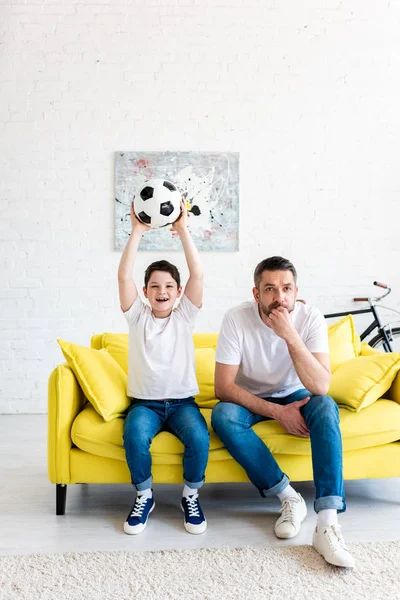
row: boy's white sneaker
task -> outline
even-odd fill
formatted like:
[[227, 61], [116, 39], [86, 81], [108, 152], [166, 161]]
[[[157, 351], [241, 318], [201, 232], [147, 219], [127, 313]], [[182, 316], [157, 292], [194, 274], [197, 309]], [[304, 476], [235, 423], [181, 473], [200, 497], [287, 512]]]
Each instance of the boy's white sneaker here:
[[297, 496], [290, 497], [283, 501], [281, 509], [280, 508], [281, 515], [276, 522], [275, 527], [275, 533], [278, 538], [285, 539], [293, 538], [299, 533], [301, 524], [307, 514], [307, 510], [305, 502], [301, 495], [297, 493]]
[[335, 566], [351, 568], [355, 568], [355, 560], [346, 546], [343, 537], [340, 526], [336, 524], [337, 525], [323, 526], [317, 526], [313, 535], [313, 546], [324, 558], [329, 563]]

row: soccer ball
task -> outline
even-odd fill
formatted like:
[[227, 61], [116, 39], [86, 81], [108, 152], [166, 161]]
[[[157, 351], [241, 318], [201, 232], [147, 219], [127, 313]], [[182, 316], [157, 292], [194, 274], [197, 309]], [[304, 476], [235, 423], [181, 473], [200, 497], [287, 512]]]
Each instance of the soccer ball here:
[[152, 228], [160, 228], [172, 224], [179, 218], [181, 211], [180, 207], [181, 195], [175, 185], [168, 181], [161, 179], [152, 178], [139, 186], [135, 193], [133, 204], [136, 215], [140, 221]]

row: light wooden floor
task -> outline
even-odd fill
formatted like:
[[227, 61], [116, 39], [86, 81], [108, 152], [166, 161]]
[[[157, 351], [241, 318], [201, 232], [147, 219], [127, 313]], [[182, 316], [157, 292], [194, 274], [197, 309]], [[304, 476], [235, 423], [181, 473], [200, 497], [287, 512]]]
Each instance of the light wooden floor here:
[[[135, 496], [130, 485], [81, 485], [68, 487], [66, 515], [56, 517], [55, 512], [55, 487], [47, 481], [46, 438], [47, 417], [40, 415], [0, 415], [0, 554], [22, 554], [40, 552], [90, 551], [101, 550], [154, 550], [174, 548], [182, 549], [225, 546], [272, 546], [310, 543], [315, 520], [313, 509], [313, 486], [310, 482], [293, 485], [305, 498], [309, 511], [300, 533], [293, 541], [280, 541], [273, 535], [273, 525], [277, 517], [279, 506], [277, 499], [263, 500], [251, 484], [206, 484], [201, 492], [202, 506], [208, 521], [208, 530], [201, 536], [192, 536], [184, 530], [179, 502], [181, 486], [154, 485], [156, 506], [145, 532], [137, 537], [123, 534], [122, 524]], [[348, 510], [340, 518], [346, 541], [400, 540], [400, 479], [368, 480], [347, 482], [346, 491]]]

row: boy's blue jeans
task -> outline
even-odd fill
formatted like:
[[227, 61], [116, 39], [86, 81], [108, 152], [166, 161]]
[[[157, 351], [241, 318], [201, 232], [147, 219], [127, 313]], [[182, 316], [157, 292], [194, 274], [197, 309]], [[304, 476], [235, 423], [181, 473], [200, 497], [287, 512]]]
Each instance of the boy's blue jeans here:
[[178, 437], [184, 446], [183, 466], [185, 483], [189, 488], [198, 489], [204, 484], [204, 475], [208, 459], [209, 441], [209, 434], [206, 422], [192, 396], [184, 399], [150, 400], [139, 400], [133, 399], [125, 420], [123, 437], [127, 463], [131, 472], [132, 482], [138, 491], [148, 489], [152, 484], [151, 468], [152, 462], [150, 451], [150, 446], [155, 435], [162, 430], [171, 432]]
[[[339, 412], [336, 403], [328, 396], [315, 396], [303, 388], [284, 398], [266, 398], [268, 401], [283, 405], [311, 396], [309, 402], [300, 409], [310, 433], [313, 469], [316, 497], [314, 508], [317, 513], [324, 509], [335, 509], [343, 513], [346, 508], [342, 468], [342, 442], [339, 424]], [[251, 428], [256, 424], [269, 419], [253, 413], [244, 407], [233, 403], [220, 402], [213, 408], [212, 419], [212, 426], [232, 456], [245, 470], [250, 480], [259, 490], [262, 496], [278, 495], [290, 483], [287, 475], [282, 472], [269, 449]]]

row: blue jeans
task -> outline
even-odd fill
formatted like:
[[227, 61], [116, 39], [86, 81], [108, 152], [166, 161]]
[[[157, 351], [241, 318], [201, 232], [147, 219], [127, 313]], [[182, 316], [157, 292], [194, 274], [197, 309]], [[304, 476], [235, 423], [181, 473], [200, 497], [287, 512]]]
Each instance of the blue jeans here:
[[[264, 399], [283, 406], [310, 396], [309, 402], [300, 409], [310, 432], [313, 470], [316, 493], [314, 508], [317, 513], [324, 509], [335, 509], [343, 513], [346, 508], [342, 468], [342, 442], [339, 424], [339, 412], [336, 403], [328, 396], [315, 396], [303, 388], [284, 398], [268, 398]], [[250, 480], [259, 490], [262, 496], [276, 495], [283, 491], [289, 483], [287, 475], [283, 473], [269, 449], [251, 428], [256, 424], [269, 419], [253, 413], [241, 405], [227, 402], [220, 402], [213, 408], [212, 419], [212, 426], [233, 458], [244, 468]]]
[[183, 467], [185, 485], [196, 490], [204, 484], [204, 475], [208, 459], [209, 441], [209, 434], [206, 422], [192, 396], [184, 399], [152, 400], [139, 400], [133, 399], [125, 420], [123, 437], [127, 463], [131, 472], [132, 482], [138, 491], [151, 487], [152, 483], [150, 446], [155, 435], [162, 430], [171, 432], [176, 435], [184, 445]]

